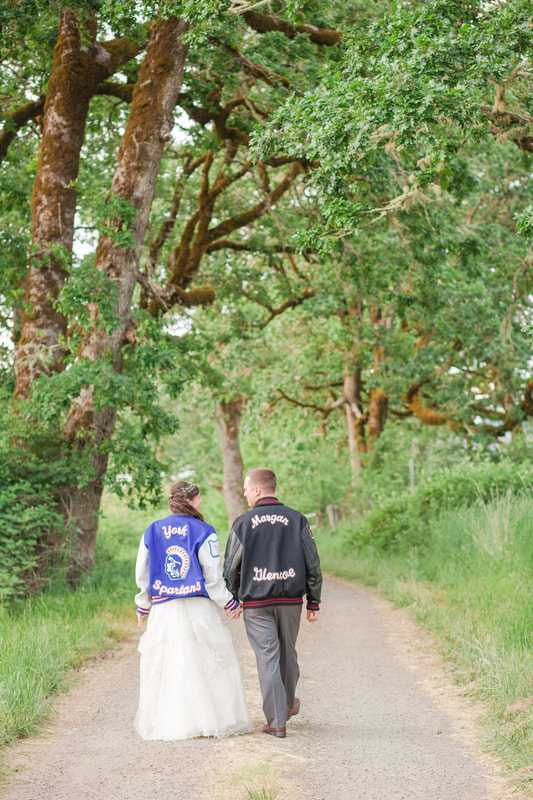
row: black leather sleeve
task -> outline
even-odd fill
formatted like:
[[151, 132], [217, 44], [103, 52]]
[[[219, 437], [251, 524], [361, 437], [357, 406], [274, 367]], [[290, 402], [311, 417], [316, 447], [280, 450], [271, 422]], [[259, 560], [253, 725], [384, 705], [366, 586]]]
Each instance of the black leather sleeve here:
[[307, 608], [311, 607], [318, 608], [321, 599], [322, 575], [319, 556], [315, 541], [312, 535], [308, 523], [301, 529], [301, 541], [304, 554], [306, 569], [306, 586]]
[[241, 578], [242, 548], [242, 544], [232, 527], [226, 546], [224, 562], [224, 575], [228, 588], [235, 597], [239, 597], [239, 593]]

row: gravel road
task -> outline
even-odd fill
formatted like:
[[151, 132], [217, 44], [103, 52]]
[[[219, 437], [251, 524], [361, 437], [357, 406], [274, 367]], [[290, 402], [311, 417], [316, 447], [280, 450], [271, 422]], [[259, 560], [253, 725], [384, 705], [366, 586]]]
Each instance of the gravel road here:
[[45, 734], [18, 743], [10, 752], [10, 766], [14, 770], [0, 790], [2, 800], [160, 800], [251, 800], [255, 794], [265, 800], [505, 800], [521, 800], [499, 775], [498, 762], [478, 751], [474, 710], [447, 679], [438, 656], [404, 610], [393, 610], [379, 595], [337, 579], [326, 578], [320, 620], [312, 625], [303, 620], [299, 640], [301, 713], [289, 722], [287, 738], [282, 740], [262, 734], [263, 717], [253, 654], [246, 640], [242, 621], [229, 623], [239, 655], [252, 719], [256, 727], [253, 733], [223, 740], [201, 739], [167, 743], [142, 741], [131, 727], [138, 695], [137, 631], [116, 651], [83, 667], [69, 693], [58, 699], [56, 715]]

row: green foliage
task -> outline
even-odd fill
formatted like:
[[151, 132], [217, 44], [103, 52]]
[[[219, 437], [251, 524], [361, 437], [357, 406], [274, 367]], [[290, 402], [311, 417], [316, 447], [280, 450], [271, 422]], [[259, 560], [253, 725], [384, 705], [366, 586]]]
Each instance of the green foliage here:
[[517, 232], [529, 239], [533, 238], [533, 205], [528, 205], [522, 212], [515, 215]]
[[0, 749], [18, 739], [39, 731], [53, 709], [54, 696], [68, 689], [74, 669], [89, 657], [113, 646], [131, 633], [135, 624], [134, 601], [135, 592], [134, 569], [137, 550], [143, 531], [155, 517], [167, 515], [165, 508], [143, 513], [132, 511], [114, 497], [109, 495], [105, 497], [100, 534], [96, 548], [94, 569], [90, 575], [85, 575], [75, 593], [68, 588], [62, 570], [56, 570], [54, 579], [46, 589], [27, 599], [9, 604], [0, 604], [0, 730]]
[[35, 419], [28, 426], [28, 419], [12, 413], [8, 404], [0, 406], [0, 549], [3, 555], [0, 561], [0, 604], [9, 603], [41, 587], [49, 570], [53, 576], [68, 547], [71, 532], [65, 522], [60, 500], [60, 488], [76, 473], [73, 461], [61, 456], [54, 447], [51, 427]]
[[103, 13], [118, 30], [126, 33], [130, 36], [135, 36], [141, 27], [158, 19], [173, 16], [188, 20], [193, 27], [194, 41], [201, 41], [212, 31], [214, 26], [223, 18], [230, 5], [230, 0], [209, 0], [202, 2], [194, 0], [141, 0], [100, 0], [100, 5]]
[[[91, 460], [98, 451], [110, 457], [105, 485], [142, 507], [159, 502], [165, 466], [158, 444], [162, 438], [176, 429], [175, 417], [162, 408], [162, 387], [166, 386], [171, 397], [176, 397], [193, 369], [187, 358], [187, 341], [162, 332], [153, 319], [141, 317], [138, 327], [139, 344], [125, 353], [122, 372], [118, 373], [105, 361], [76, 360], [68, 369], [36, 381], [34, 395], [26, 404], [19, 403], [15, 415], [5, 397], [0, 405], [2, 435], [0, 439], [0, 545], [3, 555], [0, 565], [0, 602], [8, 603], [37, 589], [49, 578], [57, 575], [57, 569], [68, 555], [73, 533], [66, 524], [66, 508], [61, 499], [75, 487], [88, 486], [95, 471]], [[97, 404], [116, 406], [119, 413], [114, 438], [99, 445], [94, 441], [83, 450], [64, 441], [61, 434], [73, 397], [77, 397], [84, 386], [98, 385]], [[11, 386], [7, 374], [2, 388], [8, 392]]]
[[533, 486], [533, 466], [529, 463], [521, 464], [505, 461], [496, 464], [488, 463], [475, 466], [464, 463], [445, 472], [432, 474], [412, 492], [397, 495], [389, 500], [379, 500], [377, 507], [365, 514], [361, 521], [355, 523], [350, 536], [351, 543], [356, 547], [369, 545], [377, 550], [399, 550], [405, 552], [413, 548], [424, 548], [428, 546], [428, 538], [432, 520], [447, 509], [469, 506], [481, 500], [488, 502], [507, 493], [518, 494]]
[[[0, 441], [0, 549], [2, 556], [0, 563], [0, 607], [26, 595], [42, 585], [43, 575], [52, 567], [57, 568], [68, 545], [69, 532], [66, 528], [59, 501], [59, 488], [72, 473], [72, 465], [65, 459], [46, 460], [47, 443], [42, 431], [34, 430], [33, 443], [36, 449], [31, 453], [4, 435]], [[2, 420], [4, 432], [7, 421], [4, 416]], [[12, 430], [18, 426], [16, 421], [11, 426]], [[44, 445], [43, 451], [39, 452], [39, 445]]]
[[93, 211], [96, 216], [98, 228], [101, 234], [110, 238], [113, 243], [119, 248], [126, 249], [135, 247], [135, 238], [132, 229], [138, 211], [129, 200], [111, 193], [106, 199], [96, 198], [93, 203]]
[[292, 95], [274, 117], [267, 132], [257, 131], [258, 153], [263, 157], [282, 150], [320, 163], [311, 180], [325, 214], [326, 229], [316, 228], [317, 237], [342, 235], [371, 218], [379, 218], [385, 203], [403, 193], [417, 202], [424, 187], [452, 188], [462, 167], [457, 157], [466, 140], [475, 141], [489, 136], [489, 120], [480, 107], [490, 102], [495, 82], [505, 82], [515, 108], [522, 108], [530, 95], [527, 74], [519, 65], [533, 47], [533, 32], [529, 21], [531, 4], [526, 0], [515, 0], [498, 7], [467, 1], [430, 0], [421, 4], [395, 4], [372, 25], [350, 31], [346, 37], [346, 56], [337, 70], [326, 69], [318, 87], [300, 96]]
[[21, 36], [34, 35], [39, 32], [39, 26], [34, 25], [37, 19], [42, 20], [43, 14], [48, 22], [51, 18], [57, 20], [60, 11], [67, 3], [60, 0], [19, 0], [13, 3], [7, 2], [0, 5], [0, 44], [7, 49], [20, 43]]
[[77, 324], [72, 333], [69, 344], [73, 350], [82, 343], [83, 337], [94, 320], [97, 307], [98, 320], [109, 334], [121, 323], [116, 314], [117, 296], [117, 282], [109, 278], [107, 274], [95, 268], [93, 256], [87, 256], [82, 260], [81, 264], [70, 269], [70, 277], [61, 290], [56, 307], [58, 311], [70, 319], [75, 319]]

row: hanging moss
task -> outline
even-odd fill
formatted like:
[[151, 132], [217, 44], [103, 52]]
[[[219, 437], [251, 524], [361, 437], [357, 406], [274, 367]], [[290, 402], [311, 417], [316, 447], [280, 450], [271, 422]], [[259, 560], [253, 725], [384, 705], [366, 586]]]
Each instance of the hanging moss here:
[[215, 290], [209, 285], [205, 285], [197, 287], [185, 292], [182, 288], [176, 287], [175, 292], [178, 297], [180, 304], [187, 307], [200, 306], [205, 306], [214, 302], [215, 298]]

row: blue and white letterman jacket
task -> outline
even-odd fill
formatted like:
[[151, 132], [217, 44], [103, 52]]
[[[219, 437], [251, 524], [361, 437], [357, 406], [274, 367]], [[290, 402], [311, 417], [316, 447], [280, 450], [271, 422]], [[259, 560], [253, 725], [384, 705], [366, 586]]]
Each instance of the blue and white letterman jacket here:
[[239, 605], [225, 585], [220, 564], [220, 549], [217, 535], [213, 527], [193, 517], [182, 515], [171, 515], [164, 519], [153, 522], [144, 533], [139, 546], [136, 565], [136, 583], [140, 591], [135, 597], [137, 613], [143, 616], [148, 614], [152, 605], [176, 599], [192, 597], [208, 597], [221, 607], [232, 610]]
[[309, 610], [318, 610], [321, 596], [322, 577], [317, 549], [306, 516], [282, 504], [275, 497], [262, 497], [252, 509], [237, 518], [233, 523], [225, 551], [224, 573], [229, 590], [242, 602], [244, 609], [272, 605], [288, 605], [301, 604], [305, 593]]

